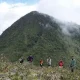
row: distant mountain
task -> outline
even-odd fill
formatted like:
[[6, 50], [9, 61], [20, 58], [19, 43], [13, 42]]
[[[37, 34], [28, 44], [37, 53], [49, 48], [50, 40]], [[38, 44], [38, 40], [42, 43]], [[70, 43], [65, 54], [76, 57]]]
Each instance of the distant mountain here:
[[[58, 61], [63, 58], [65, 65], [69, 66], [69, 64], [71, 56], [74, 56], [76, 59], [78, 64], [80, 60], [80, 29], [78, 32], [76, 28], [72, 29], [67, 29], [71, 35], [65, 35], [61, 27], [62, 25], [65, 26], [65, 24], [64, 23], [60, 23], [54, 18], [48, 15], [41, 13], [40, 13], [36, 11], [33, 11], [28, 14], [22, 17], [8, 28], [9, 29], [6, 29], [0, 37], [0, 53], [5, 55], [9, 60], [14, 61], [18, 60], [22, 55], [24, 58], [28, 58], [26, 57], [31, 54], [32, 56], [33, 54], [34, 60], [34, 64], [39, 64], [40, 57], [41, 58], [45, 59], [44, 60], [45, 65], [46, 64], [46, 60], [49, 55], [52, 59], [52, 64], [55, 65], [53, 66], [58, 65]], [[78, 66], [80, 66], [79, 63]], [[76, 26], [78, 26], [77, 24]]]

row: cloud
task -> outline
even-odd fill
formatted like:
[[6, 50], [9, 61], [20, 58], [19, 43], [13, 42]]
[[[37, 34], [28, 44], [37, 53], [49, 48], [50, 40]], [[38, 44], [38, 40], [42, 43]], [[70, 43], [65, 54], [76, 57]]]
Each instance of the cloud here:
[[[62, 25], [59, 26], [62, 28], [62, 32], [66, 34], [70, 35], [70, 32], [68, 31], [76, 29], [74, 30], [78, 31], [80, 27], [80, 26], [78, 25], [80, 25], [80, 4], [80, 0], [40, 0], [39, 4], [37, 8], [37, 10], [43, 13], [49, 14], [50, 15], [59, 20], [60, 20], [60, 23], [62, 20]], [[77, 25], [75, 24], [79, 24]]]
[[78, 24], [80, 24], [80, 0], [40, 0], [39, 4], [37, 10], [38, 8], [38, 11], [49, 14], [50, 15], [58, 19], [63, 21], [74, 22]]
[[23, 16], [31, 11], [36, 10], [36, 8], [37, 4], [33, 5], [29, 5], [25, 3], [21, 3], [9, 4], [5, 2], [1, 3], [0, 4], [0, 34], [14, 22], [19, 19], [19, 18]]
[[31, 11], [36, 10], [40, 12], [48, 14], [64, 22], [66, 21], [70, 22], [74, 22], [75, 23], [80, 24], [80, 0], [40, 0], [40, 1], [33, 5], [29, 5], [26, 3], [18, 3], [10, 4], [5, 2], [1, 3], [0, 4], [0, 34], [14, 22], [19, 19], [19, 18], [23, 16]]

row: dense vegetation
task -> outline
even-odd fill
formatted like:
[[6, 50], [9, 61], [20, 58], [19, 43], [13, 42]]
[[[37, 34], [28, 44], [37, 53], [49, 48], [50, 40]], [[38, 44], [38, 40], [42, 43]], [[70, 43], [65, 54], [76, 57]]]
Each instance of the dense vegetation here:
[[[57, 21], [53, 18], [52, 18], [49, 16], [45, 14], [39, 13], [35, 11], [32, 12], [24, 16], [17, 21], [13, 24], [7, 29], [6, 29], [0, 37], [0, 54], [4, 54], [10, 61], [17, 61], [20, 57], [24, 56], [23, 57], [26, 59], [28, 55], [32, 54], [34, 58], [34, 64], [39, 64], [40, 57], [41, 58], [45, 59], [44, 60], [44, 62], [46, 62], [46, 58], [50, 56], [52, 59], [52, 65], [56, 66], [57, 65], [59, 60], [62, 59], [64, 60], [65, 64], [65, 66], [69, 66], [69, 64], [71, 56], [75, 56], [75, 57], [77, 61], [77, 63], [79, 63], [80, 59], [80, 42], [79, 44], [80, 40], [80, 35], [74, 31], [75, 32], [71, 32], [72, 34], [74, 33], [74, 35], [70, 36], [64, 35], [62, 32], [62, 30], [59, 25]], [[78, 66], [79, 68], [80, 64], [78, 64]]]

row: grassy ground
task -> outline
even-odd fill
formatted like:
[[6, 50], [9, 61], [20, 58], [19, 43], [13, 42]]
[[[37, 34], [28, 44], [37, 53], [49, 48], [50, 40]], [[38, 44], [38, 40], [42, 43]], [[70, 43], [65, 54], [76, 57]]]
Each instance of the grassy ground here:
[[75, 70], [73, 73], [68, 69], [63, 68], [61, 69], [58, 67], [44, 67], [42, 68], [38, 66], [35, 66], [27, 62], [22, 63], [24, 64], [19, 64], [18, 62], [14, 63], [5, 62], [1, 63], [0, 64], [0, 80], [80, 80], [80, 74], [79, 70]]

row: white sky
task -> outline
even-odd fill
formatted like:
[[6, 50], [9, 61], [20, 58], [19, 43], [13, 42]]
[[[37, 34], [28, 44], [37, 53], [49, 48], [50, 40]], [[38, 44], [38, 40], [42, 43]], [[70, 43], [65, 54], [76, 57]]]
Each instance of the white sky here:
[[29, 5], [26, 3], [16, 3], [12, 4], [4, 2], [0, 3], [0, 34], [14, 22], [22, 16], [30, 12], [31, 11], [32, 11], [36, 10], [50, 15], [58, 19], [63, 21], [74, 22], [78, 24], [80, 24], [80, 0], [41, 0], [35, 4]]

